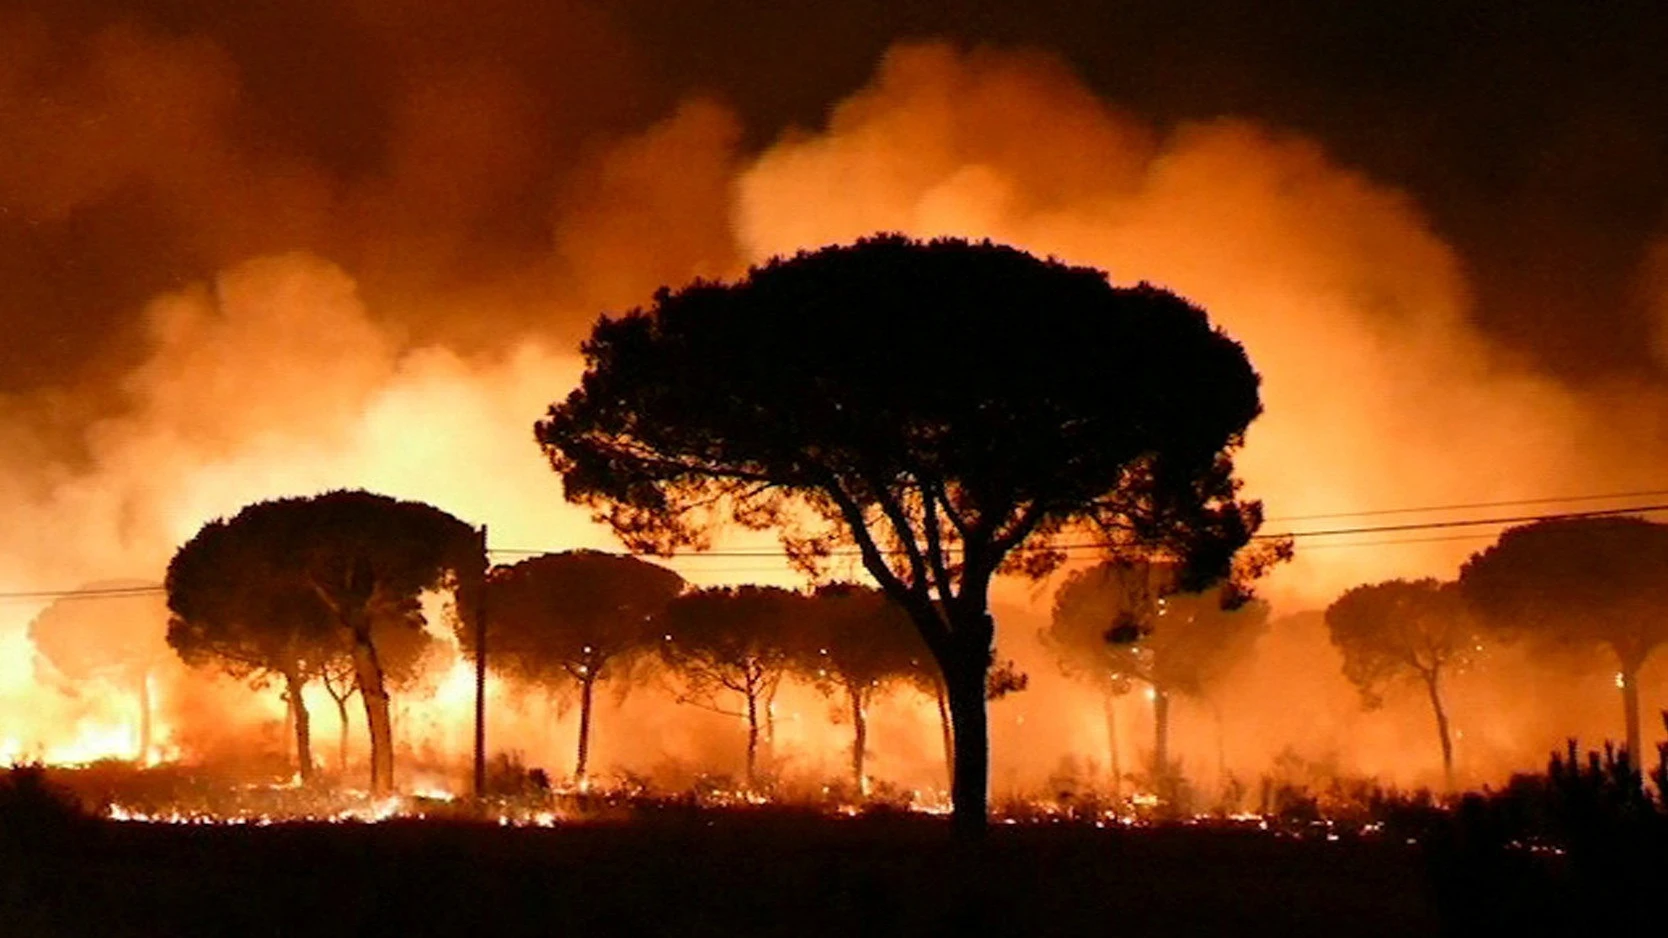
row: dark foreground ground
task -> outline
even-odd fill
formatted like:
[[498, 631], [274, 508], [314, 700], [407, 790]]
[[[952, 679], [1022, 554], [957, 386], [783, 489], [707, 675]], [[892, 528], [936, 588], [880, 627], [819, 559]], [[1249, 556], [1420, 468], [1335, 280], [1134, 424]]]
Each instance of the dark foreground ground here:
[[304, 825], [258, 828], [96, 823], [52, 836], [50, 843], [0, 856], [0, 934], [36, 936], [79, 935], [449, 935], [792, 936], [981, 935], [1430, 935], [1446, 931], [1419, 848], [1380, 840], [1296, 841], [1253, 832], [1177, 828], [1104, 831], [1090, 827], [998, 826], [980, 851], [952, 845], [941, 821], [897, 817], [845, 820], [812, 817], [698, 815], [552, 829], [511, 829], [455, 822], [399, 821], [374, 825]]

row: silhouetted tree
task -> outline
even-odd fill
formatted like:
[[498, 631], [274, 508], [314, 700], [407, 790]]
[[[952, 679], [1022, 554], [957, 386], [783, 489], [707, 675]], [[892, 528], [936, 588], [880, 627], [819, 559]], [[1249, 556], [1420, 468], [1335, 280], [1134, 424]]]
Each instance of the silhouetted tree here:
[[1052, 651], [1061, 670], [1067, 676], [1090, 686], [1100, 694], [1107, 737], [1109, 765], [1114, 799], [1122, 799], [1122, 765], [1118, 727], [1117, 700], [1134, 690], [1134, 681], [1129, 675], [1114, 668], [1108, 659], [1113, 654], [1106, 623], [1084, 616], [1062, 617], [1056, 613], [1049, 626], [1038, 633], [1041, 643]]
[[[599, 681], [629, 679], [631, 667], [641, 660], [641, 652], [657, 648], [661, 633], [656, 629], [667, 604], [684, 589], [684, 580], [674, 572], [636, 558], [585, 550], [536, 556], [494, 571], [489, 579], [489, 659], [494, 666], [530, 681], [570, 685], [579, 691], [580, 707], [575, 777], [583, 785], [587, 776], [594, 690]], [[473, 647], [473, 634], [464, 636], [466, 650]]]
[[1444, 672], [1468, 664], [1478, 647], [1477, 629], [1456, 583], [1440, 583], [1432, 578], [1414, 581], [1396, 580], [1359, 586], [1347, 591], [1326, 610], [1325, 618], [1331, 641], [1343, 654], [1345, 675], [1359, 690], [1367, 707], [1380, 707], [1387, 684], [1400, 679], [1416, 679], [1425, 689], [1436, 721], [1447, 785], [1453, 788], [1453, 755], [1449, 724], [1440, 686]]
[[[374, 639], [374, 624], [379, 621], [420, 629], [424, 621], [418, 598], [423, 590], [455, 589], [467, 620], [486, 565], [481, 532], [435, 507], [359, 491], [337, 491], [309, 498], [291, 498], [250, 504], [229, 520], [211, 521], [177, 552], [168, 570], [168, 602], [185, 635], [191, 630], [232, 629], [245, 612], [236, 602], [213, 601], [240, 594], [267, 595], [294, 616], [332, 626], [331, 640], [349, 642], [357, 688], [364, 703], [371, 746], [371, 789], [378, 797], [392, 791], [392, 736], [384, 667]], [[265, 616], [257, 624], [264, 629], [284, 619]], [[310, 658], [314, 670], [323, 661]], [[277, 638], [290, 637], [279, 627]]]
[[154, 670], [169, 654], [166, 638], [168, 611], [156, 584], [130, 580], [92, 582], [79, 590], [86, 595], [61, 597], [42, 610], [30, 623], [28, 633], [36, 649], [58, 674], [75, 683], [102, 681], [136, 695], [138, 718], [137, 760], [144, 763], [152, 750], [152, 708], [149, 683]]
[[275, 678], [283, 681], [283, 694], [295, 738], [297, 772], [305, 784], [313, 779], [310, 718], [303, 695], [304, 687], [343, 646], [328, 612], [316, 596], [297, 590], [281, 576], [262, 574], [268, 547], [223, 525], [204, 528], [192, 542], [198, 545], [191, 553], [178, 552], [170, 565], [167, 584], [168, 604], [171, 611], [166, 641], [188, 666], [212, 666], [259, 689]]
[[1174, 795], [1169, 748], [1169, 707], [1173, 694], [1202, 698], [1233, 664], [1241, 660], [1268, 625], [1268, 606], [1258, 600], [1240, 601], [1227, 585], [1192, 593], [1175, 592], [1180, 582], [1170, 565], [1113, 561], [1076, 571], [1067, 578], [1056, 594], [1051, 622], [1043, 637], [1074, 673], [1093, 674], [1095, 681], [1110, 692], [1132, 681], [1148, 685], [1154, 712], [1154, 775], [1162, 796]]
[[1474, 555], [1462, 568], [1459, 580], [1463, 595], [1483, 625], [1509, 638], [1523, 637], [1568, 646], [1605, 646], [1615, 655], [1625, 715], [1628, 753], [1641, 753], [1637, 676], [1649, 653], [1668, 638], [1668, 526], [1634, 518], [1612, 517], [1547, 521], [1511, 528], [1502, 533], [1496, 544]]
[[[748, 731], [746, 775], [749, 786], [757, 785], [757, 759], [764, 712], [791, 663], [792, 632], [807, 620], [809, 600], [804, 595], [773, 587], [744, 586], [735, 588], [710, 588], [687, 593], [671, 601], [665, 608], [661, 656], [684, 682], [679, 701], [746, 720]], [[740, 696], [742, 710], [728, 709], [722, 702], [727, 692]]]
[[[907, 679], [920, 693], [935, 699], [942, 737], [942, 747], [946, 765], [947, 779], [953, 780], [955, 771], [953, 719], [950, 711], [947, 685], [936, 659], [930, 656], [914, 660]], [[993, 650], [992, 662], [986, 674], [985, 701], [991, 703], [1028, 688], [1030, 676], [1018, 668], [1015, 660], [1002, 658]]]
[[854, 784], [862, 795], [868, 791], [865, 763], [868, 733], [867, 711], [873, 699], [898, 682], [913, 682], [930, 655], [906, 612], [878, 589], [843, 583], [822, 586], [811, 597], [804, 626], [792, 634], [798, 668], [827, 697], [842, 696], [853, 725], [851, 764]]
[[[421, 622], [391, 621], [379, 617], [372, 622], [373, 636], [387, 687], [396, 690], [407, 689], [420, 680], [435, 643]], [[356, 668], [350, 642], [339, 641], [340, 648], [321, 665], [319, 673], [320, 682], [336, 707], [339, 727], [337, 770], [341, 775], [346, 773], [349, 732], [348, 703], [358, 691]]]
[[1212, 327], [1203, 311], [1156, 287], [1113, 288], [1102, 271], [1045, 261], [1004, 246], [949, 239], [923, 244], [898, 236], [881, 236], [766, 263], [735, 284], [702, 283], [657, 293], [651, 308], [600, 321], [584, 346], [588, 366], [581, 385], [536, 428], [570, 501], [592, 506], [632, 548], [656, 552], [705, 546], [712, 531], [727, 522], [778, 530], [787, 551], [805, 569], [822, 572], [834, 546], [853, 543], [876, 584], [907, 610], [944, 674], [956, 737], [953, 794], [957, 830], [975, 834], [984, 830], [988, 790], [986, 679], [996, 637], [987, 592], [999, 572], [1041, 576], [1062, 562], [1058, 538], [1090, 532], [1116, 551], [1173, 556], [1194, 586], [1220, 578], [1260, 522], [1260, 506], [1238, 500], [1230, 455], [1259, 409], [1257, 379], [1239, 345]]
[[353, 657], [349, 654], [327, 659], [320, 667], [320, 682], [336, 707], [338, 719], [337, 773], [344, 776], [347, 770], [349, 737], [350, 733], [348, 703], [358, 691]]
[[953, 721], [950, 713], [948, 691], [944, 677], [936, 660], [930, 657], [918, 662], [910, 677], [911, 682], [919, 692], [933, 699], [937, 710], [947, 783], [953, 782], [955, 770]]

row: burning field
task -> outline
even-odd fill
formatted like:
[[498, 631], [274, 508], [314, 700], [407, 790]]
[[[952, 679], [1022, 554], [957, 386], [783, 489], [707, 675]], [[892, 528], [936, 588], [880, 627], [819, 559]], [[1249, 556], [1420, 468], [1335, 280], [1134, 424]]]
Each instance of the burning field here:
[[[947, 838], [936, 805], [824, 800], [793, 805], [705, 787], [674, 795], [640, 790], [533, 790], [470, 803], [435, 791], [376, 801], [363, 792], [305, 792], [293, 786], [205, 784], [191, 773], [108, 765], [69, 770], [14, 769], [0, 786], [0, 859], [10, 865], [1, 909], [26, 934], [211, 934], [232, 927], [347, 934], [367, 929], [445, 935], [466, 927], [538, 934], [555, 925], [573, 934], [772, 933], [781, 921], [806, 934], [914, 934], [995, 927], [1052, 934], [1099, 933], [1112, 921], [1143, 934], [1251, 933], [1408, 935], [1481, 928], [1536, 934], [1638, 921], [1666, 839], [1668, 817], [1646, 803], [1625, 804], [1639, 782], [1575, 759], [1554, 763], [1545, 780], [1447, 809], [1423, 799], [1288, 791], [1276, 812], [1167, 820], [1071, 798], [999, 806], [991, 835], [975, 847]], [[152, 815], [111, 804], [102, 820], [80, 810], [111, 797], [165, 805]]]
[[1098, 932], [1112, 918], [1149, 934], [1193, 934], [1232, 927], [1249, 916], [1284, 934], [1316, 934], [1352, 922], [1366, 934], [1427, 933], [1437, 921], [1410, 847], [1378, 841], [1278, 841], [1228, 830], [1110, 831], [1063, 825], [998, 827], [982, 852], [969, 853], [946, 842], [941, 824], [901, 814], [872, 814], [836, 821], [811, 811], [661, 806], [619, 818], [533, 829], [452, 818], [248, 827], [122, 824], [55, 834], [55, 845], [7, 892], [7, 920], [39, 935], [121, 931], [145, 934], [207, 934], [229, 927], [344, 934], [366, 929], [435, 935], [485, 927], [502, 933], [657, 934], [771, 933], [784, 921], [803, 934], [913, 934], [994, 927], [1051, 934]]

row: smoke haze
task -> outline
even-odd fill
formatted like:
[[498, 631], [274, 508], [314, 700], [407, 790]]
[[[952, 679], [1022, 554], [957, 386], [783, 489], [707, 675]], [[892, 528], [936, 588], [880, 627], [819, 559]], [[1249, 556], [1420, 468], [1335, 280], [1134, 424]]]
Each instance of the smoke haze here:
[[[1272, 518], [1662, 488], [1664, 328], [1668, 328], [1668, 257], [1657, 222], [1631, 224], [1638, 241], [1605, 255], [1621, 325], [1580, 327], [1582, 344], [1613, 342], [1594, 369], [1564, 358], [1580, 310], [1551, 288], [1540, 307], [1510, 304], [1550, 274], [1528, 263], [1521, 282], [1501, 279], [1511, 239], [1466, 227], [1488, 198], [1450, 205], [1445, 189], [1389, 152], [1382, 176], [1362, 167], [1360, 134], [1314, 119], [1279, 119], [1305, 108], [1244, 94], [1241, 107], [1108, 95], [1103, 65], [1027, 45], [852, 41], [852, 54], [800, 87], [776, 73], [681, 83], [659, 32], [633, 6], [424, 4], [362, 1], [269, 22], [250, 12], [213, 20], [192, 4], [120, 18], [89, 5], [0, 13], [0, 326], [0, 589], [59, 589], [117, 576], [157, 580], [172, 551], [204, 522], [259, 499], [355, 486], [426, 501], [489, 529], [499, 549], [613, 548], [611, 536], [566, 504], [531, 437], [531, 423], [578, 378], [577, 343], [599, 313], [643, 303], [658, 285], [738, 275], [757, 260], [883, 230], [990, 238], [1171, 288], [1198, 303], [1245, 346], [1264, 379], [1264, 407], [1238, 463]], [[1176, 746], [1194, 766], [1224, 765], [1245, 775], [1265, 770], [1287, 745], [1307, 761], [1409, 781], [1432, 780], [1440, 765], [1417, 697], [1363, 714], [1312, 611], [1355, 583], [1398, 576], [1448, 576], [1489, 538], [1352, 538], [1306, 540], [1262, 590], [1283, 617], [1208, 705], [1179, 702]], [[1563, 736], [1613, 733], [1618, 720], [1602, 661], [1578, 678], [1505, 650], [1455, 686], [1461, 767], [1476, 779], [1535, 764]], [[1001, 646], [1034, 675], [1031, 690], [994, 706], [998, 787], [1037, 783], [1106, 749], [1100, 702], [1066, 681], [1034, 641], [1055, 584], [1001, 586]], [[39, 604], [0, 604], [0, 742], [39, 748], [83, 725], [120, 726], [120, 711], [42, 709], [24, 628]], [[600, 729], [598, 758], [643, 766], [734, 757], [730, 728], [674, 707], [647, 690], [605, 717], [661, 744], [638, 749]], [[877, 723], [876, 771], [929, 782], [941, 764], [930, 705], [897, 699], [891, 724]], [[225, 688], [164, 694], [175, 739], [209, 749]], [[674, 564], [692, 582], [797, 582], [780, 564], [713, 557]], [[811, 698], [794, 701], [804, 751], [837, 766], [839, 731]], [[559, 763], [552, 713], [531, 704], [498, 730]], [[1603, 238], [1552, 209], [1523, 239], [1566, 236], [1577, 259]], [[1127, 751], [1147, 744], [1139, 695], [1121, 702]], [[415, 717], [448, 753], [467, 745], [459, 731]], [[1269, 530], [1356, 526], [1348, 520], [1271, 522]], [[846, 77], [811, 109], [801, 100], [832, 74]], [[1662, 679], [1646, 673], [1646, 710], [1662, 700]], [[302, 36], [287, 58], [267, 47]], [[282, 718], [265, 697], [258, 720]]]

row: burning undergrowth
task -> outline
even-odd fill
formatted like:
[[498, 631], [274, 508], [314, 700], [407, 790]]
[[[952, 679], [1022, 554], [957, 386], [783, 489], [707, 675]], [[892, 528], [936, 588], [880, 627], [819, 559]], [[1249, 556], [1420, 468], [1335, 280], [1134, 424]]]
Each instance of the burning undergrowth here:
[[[497, 825], [504, 827], [699, 822], [721, 818], [781, 816], [830, 819], [933, 818], [949, 814], [948, 793], [880, 784], [863, 796], [846, 786], [774, 783], [752, 790], [727, 775], [700, 775], [683, 789], [668, 789], [626, 772], [583, 785], [553, 784], [541, 770], [524, 768], [513, 757], [499, 756], [489, 772], [489, 795], [479, 799], [433, 784], [417, 784], [400, 794], [380, 799], [343, 783], [302, 786], [295, 778], [242, 772], [234, 774], [175, 764], [141, 767], [111, 760], [82, 766], [14, 765], [6, 775], [0, 812], [10, 817], [54, 817], [56, 826], [96, 819], [127, 823], [256, 826], [429, 821]], [[1249, 799], [1221, 799], [1208, 808], [1162, 801], [1153, 793], [1136, 790], [1123, 797], [1090, 790], [1042, 791], [1008, 797], [993, 804], [992, 822], [999, 825], [1058, 825], [1112, 830], [1169, 827], [1261, 832], [1278, 838], [1321, 839], [1400, 837], [1412, 842], [1459, 802], [1442, 800], [1427, 791], [1408, 793], [1382, 787], [1369, 779], [1334, 779], [1316, 790], [1267, 776]]]
[[[670, 789], [628, 772], [595, 778], [585, 785], [558, 782], [502, 753], [490, 763], [487, 797], [476, 799], [436, 782], [414, 782], [404, 793], [379, 800], [348, 784], [328, 783], [303, 786], [294, 778], [256, 771], [107, 761], [78, 766], [13, 765], [0, 780], [0, 810], [10, 831], [62, 828], [98, 817], [116, 822], [254, 826], [425, 821], [498, 825], [508, 827], [703, 821], [732, 817], [927, 818], [948, 814], [945, 792], [880, 784], [863, 796], [847, 787], [769, 779], [752, 789], [726, 775], [698, 775], [684, 788]], [[1060, 825], [1114, 829], [1176, 827], [1265, 833], [1276, 838], [1430, 840], [1474, 849], [1483, 844], [1553, 857], [1624, 841], [1637, 851], [1668, 835], [1668, 743], [1661, 747], [1655, 767], [1646, 773], [1613, 749], [1580, 754], [1572, 740], [1567, 752], [1552, 755], [1545, 773], [1516, 775], [1505, 786], [1447, 797], [1386, 787], [1369, 778], [1334, 777], [1303, 781], [1268, 773], [1255, 784], [1227, 791], [1209, 806], [1189, 800], [1164, 802], [1148, 790], [1119, 795], [1087, 788], [1062, 787], [1003, 798], [992, 807], [992, 822], [1001, 825]]]
[[[282, 777], [234, 777], [176, 764], [142, 767], [115, 761], [75, 767], [15, 766], [0, 776], [0, 854], [26, 859], [15, 882], [38, 891], [51, 871], [132, 862], [136, 854], [177, 866], [196, 862], [205, 843], [239, 855], [272, 854], [309, 869], [344, 849], [423, 854], [463, 849], [526, 869], [541, 864], [606, 882], [642, 861], [644, 843], [729, 856], [736, 876], [761, 864], [792, 881], [799, 866], [916, 863], [945, 849], [942, 793], [877, 787], [865, 801], [839, 789], [749, 791], [725, 776], [704, 776], [678, 791], [629, 775], [598, 777], [584, 790], [562, 785], [504, 755], [491, 766], [492, 795], [480, 801], [416, 783], [403, 795], [379, 801], [347, 786], [300, 786]], [[1233, 811], [1225, 804], [1185, 815], [1139, 789], [1120, 799], [1092, 789], [1036, 792], [995, 804], [986, 863], [1071, 863], [1117, 882], [1144, 863], [1172, 864], [1176, 876], [1212, 876], [1250, 860], [1256, 885], [1241, 881], [1231, 894], [1255, 901], [1354, 906], [1354, 893], [1389, 890], [1450, 925], [1529, 929], [1639, 920], [1668, 851], [1668, 743], [1661, 748], [1653, 770], [1643, 772], [1613, 750], [1582, 753], [1572, 745], [1536, 774], [1520, 774], [1504, 787], [1447, 798], [1384, 788], [1367, 779], [1279, 780], [1275, 775], [1247, 788], [1254, 807]]]

